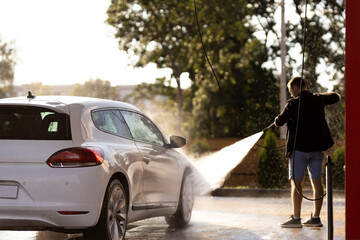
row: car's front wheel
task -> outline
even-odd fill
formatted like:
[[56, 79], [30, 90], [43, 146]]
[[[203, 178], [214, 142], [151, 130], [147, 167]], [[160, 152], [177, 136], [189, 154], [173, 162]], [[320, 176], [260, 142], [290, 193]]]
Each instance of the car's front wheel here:
[[127, 222], [127, 215], [128, 205], [126, 192], [123, 186], [120, 181], [115, 179], [113, 180], [108, 188], [105, 196], [101, 214], [98, 224], [94, 227], [84, 232], [84, 239], [89, 240], [97, 239], [112, 240], [121, 240], [125, 239], [126, 228]]
[[191, 217], [193, 205], [194, 205], [194, 199], [193, 184], [191, 176], [188, 172], [184, 174], [184, 176], [182, 182], [181, 190], [179, 200], [178, 207], [176, 213], [173, 215], [165, 216], [165, 219], [168, 224], [172, 227], [183, 227], [189, 223]]

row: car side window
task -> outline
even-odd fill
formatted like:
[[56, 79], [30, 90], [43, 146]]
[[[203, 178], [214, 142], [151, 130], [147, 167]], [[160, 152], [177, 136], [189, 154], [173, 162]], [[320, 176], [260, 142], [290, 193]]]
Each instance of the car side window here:
[[128, 128], [124, 119], [119, 110], [113, 109], [108, 109], [104, 110], [100, 110], [94, 111], [91, 113], [93, 121], [96, 127], [101, 130], [121, 137], [131, 138], [131, 134]]
[[128, 111], [121, 111], [122, 114], [125, 120], [129, 127], [131, 133], [134, 139], [140, 141], [147, 142], [154, 145], [163, 146], [164, 142], [163, 137], [161, 133], [153, 123], [148, 119], [140, 114]]

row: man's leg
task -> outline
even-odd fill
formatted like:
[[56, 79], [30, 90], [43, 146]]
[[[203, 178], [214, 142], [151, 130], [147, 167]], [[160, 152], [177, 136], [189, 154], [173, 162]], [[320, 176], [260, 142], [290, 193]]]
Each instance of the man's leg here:
[[[313, 195], [314, 199], [317, 199], [321, 197], [324, 193], [324, 187], [322, 181], [323, 180], [311, 180], [313, 191]], [[313, 216], [318, 217], [320, 216], [320, 213], [323, 201], [323, 198], [320, 199], [315, 201], [314, 200], [314, 205]]]
[[299, 218], [301, 217], [301, 213], [302, 197], [298, 192], [298, 191], [302, 194], [303, 185], [304, 181], [303, 180], [301, 181], [296, 180], [296, 186], [293, 178], [291, 181], [291, 191], [293, 210], [293, 215], [295, 218]]
[[[291, 193], [292, 199], [293, 213], [288, 220], [280, 224], [281, 227], [286, 228], [302, 228], [301, 218], [300, 220], [301, 215], [302, 195], [301, 197], [303, 186], [303, 181], [307, 166], [307, 162], [304, 157], [304, 153], [299, 151], [295, 151], [290, 157], [289, 166], [289, 179], [291, 179]], [[295, 164], [293, 164], [294, 160], [295, 158]], [[298, 178], [300, 180], [294, 180]], [[296, 191], [298, 190], [301, 194]]]
[[[324, 187], [322, 181], [322, 173], [324, 154], [323, 152], [312, 152], [311, 155], [311, 160], [310, 160], [308, 168], [313, 191], [313, 198], [316, 199], [320, 198], [324, 193]], [[314, 217], [319, 217], [323, 201], [323, 199], [319, 199], [319, 200], [314, 201], [314, 205], [313, 214]]]
[[322, 170], [324, 154], [323, 152], [313, 152], [310, 160], [308, 168], [310, 175], [311, 182], [313, 191], [313, 198], [319, 200], [314, 201], [314, 207], [313, 212], [310, 218], [303, 222], [303, 226], [314, 227], [322, 227], [323, 225], [321, 222], [320, 217], [319, 217], [323, 201], [323, 199], [319, 197], [322, 197], [324, 193], [324, 187], [322, 183]]

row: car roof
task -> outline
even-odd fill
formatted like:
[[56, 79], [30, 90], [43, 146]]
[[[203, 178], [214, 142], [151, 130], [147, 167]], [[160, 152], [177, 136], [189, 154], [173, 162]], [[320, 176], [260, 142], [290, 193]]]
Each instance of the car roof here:
[[127, 109], [135, 111], [142, 113], [142, 111], [133, 105], [123, 102], [119, 101], [102, 99], [98, 98], [83, 97], [75, 96], [57, 96], [37, 96], [34, 98], [20, 97], [6, 98], [0, 99], [0, 105], [10, 104], [13, 105], [25, 105], [46, 107], [53, 108], [69, 106], [76, 104], [77, 105], [81, 105], [87, 108], [120, 108]]

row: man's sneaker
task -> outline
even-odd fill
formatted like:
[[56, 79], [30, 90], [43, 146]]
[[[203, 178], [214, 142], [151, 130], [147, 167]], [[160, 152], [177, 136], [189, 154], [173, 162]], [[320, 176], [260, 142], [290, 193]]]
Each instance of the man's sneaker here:
[[302, 218], [294, 219], [293, 215], [291, 215], [289, 220], [286, 221], [280, 224], [281, 227], [284, 228], [302, 228], [301, 219]]
[[311, 213], [311, 217], [306, 220], [306, 221], [302, 223], [304, 225], [302, 226], [309, 227], [321, 227], [324, 225], [321, 222], [320, 218], [319, 217], [315, 218], [314, 219], [312, 214]]

